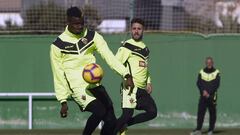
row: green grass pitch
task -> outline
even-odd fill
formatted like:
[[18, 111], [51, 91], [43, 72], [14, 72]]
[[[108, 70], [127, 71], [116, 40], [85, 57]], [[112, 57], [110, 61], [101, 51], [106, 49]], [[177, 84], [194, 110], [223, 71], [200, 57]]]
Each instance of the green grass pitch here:
[[[3, 129], [1, 130], [0, 131], [0, 135], [81, 135], [82, 130], [72, 129], [66, 129], [62, 130], [58, 129], [51, 129], [43, 130], [45, 129], [33, 130], [15, 130], [17, 129], [11, 130], [7, 130]], [[191, 131], [191, 129], [130, 129], [127, 133], [127, 135], [189, 135], [189, 134]], [[214, 133], [217, 135], [240, 135], [240, 129], [219, 129]], [[92, 135], [99, 135], [99, 131], [97, 131]], [[203, 134], [208, 134], [205, 132], [203, 132]]]

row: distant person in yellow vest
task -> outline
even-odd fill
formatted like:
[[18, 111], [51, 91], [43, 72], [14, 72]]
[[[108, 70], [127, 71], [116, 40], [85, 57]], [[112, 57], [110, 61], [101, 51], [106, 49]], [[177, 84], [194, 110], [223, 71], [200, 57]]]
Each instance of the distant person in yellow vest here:
[[214, 62], [212, 57], [207, 57], [206, 60], [206, 67], [200, 71], [199, 75], [198, 76], [197, 85], [200, 93], [200, 97], [198, 106], [197, 127], [191, 134], [192, 135], [201, 135], [201, 131], [204, 119], [205, 114], [207, 109], [209, 110], [210, 117], [209, 124], [208, 135], [212, 135], [215, 127], [216, 117], [216, 111], [217, 91], [219, 87], [220, 83], [220, 75], [219, 70], [214, 67]]

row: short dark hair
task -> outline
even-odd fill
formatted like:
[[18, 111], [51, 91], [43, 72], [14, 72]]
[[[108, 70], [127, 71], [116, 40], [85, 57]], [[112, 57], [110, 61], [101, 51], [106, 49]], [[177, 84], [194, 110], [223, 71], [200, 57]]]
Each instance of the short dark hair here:
[[205, 60], [209, 60], [213, 61], [213, 57], [209, 56], [205, 58], [207, 59]]
[[81, 10], [77, 7], [71, 7], [67, 9], [67, 17], [77, 17], [81, 18], [83, 15]]
[[140, 18], [133, 18], [131, 21], [131, 25], [132, 27], [133, 23], [138, 23], [144, 26], [145, 25], [143, 20]]

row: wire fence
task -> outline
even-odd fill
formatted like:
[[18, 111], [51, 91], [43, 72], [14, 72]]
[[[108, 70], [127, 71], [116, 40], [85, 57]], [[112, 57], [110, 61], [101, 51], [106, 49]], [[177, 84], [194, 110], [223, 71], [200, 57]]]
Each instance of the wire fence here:
[[240, 31], [240, 0], [233, 0], [229, 1], [219, 0], [176, 0], [174, 2], [163, 0], [120, 0], [122, 1], [114, 0], [39, 0], [0, 0], [0, 33], [5, 34], [22, 33], [20, 34], [34, 33], [41, 34], [52, 33], [61, 33], [66, 25], [66, 9], [72, 6], [77, 6], [81, 8], [85, 15], [85, 20], [87, 27], [97, 30], [103, 33], [120, 33], [128, 31], [130, 19], [134, 17], [139, 17], [145, 20], [146, 26], [146, 30], [152, 32], [171, 32], [175, 33], [180, 32], [184, 32], [197, 33], [205, 35], [214, 34], [238, 34]]

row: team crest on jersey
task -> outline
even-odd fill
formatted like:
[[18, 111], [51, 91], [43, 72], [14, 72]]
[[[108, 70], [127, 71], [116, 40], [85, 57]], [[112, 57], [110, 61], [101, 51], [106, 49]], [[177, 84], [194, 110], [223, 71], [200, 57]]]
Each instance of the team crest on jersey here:
[[85, 38], [82, 38], [81, 41], [85, 44], [89, 43], [87, 42], [89, 41]]
[[136, 101], [132, 98], [129, 99], [131, 100], [129, 100], [131, 104], [132, 104]]
[[147, 62], [143, 61], [139, 61], [139, 66], [142, 67], [147, 67], [148, 66]]
[[81, 98], [82, 100], [86, 100], [86, 96], [84, 95], [82, 95]]

